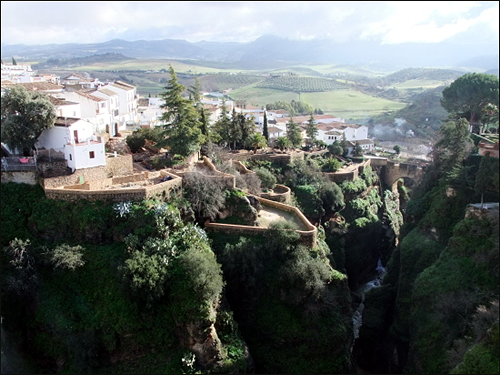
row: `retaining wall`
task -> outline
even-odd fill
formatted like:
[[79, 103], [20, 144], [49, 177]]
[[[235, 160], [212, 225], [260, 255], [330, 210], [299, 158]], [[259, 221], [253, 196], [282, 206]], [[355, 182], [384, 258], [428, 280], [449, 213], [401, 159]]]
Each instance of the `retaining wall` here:
[[[300, 234], [301, 242], [311, 248], [315, 246], [317, 242], [317, 228], [309, 222], [309, 221], [298, 208], [285, 204], [259, 197], [256, 197], [262, 205], [279, 209], [293, 214], [298, 217], [307, 229], [308, 230], [296, 230]], [[226, 224], [206, 222], [205, 225], [205, 229], [211, 231], [242, 234], [253, 235], [263, 235], [269, 228], [258, 227], [239, 225]]]
[[[151, 198], [168, 199], [174, 196], [182, 196], [182, 179], [175, 175], [162, 171], [157, 175], [162, 176], [172, 176], [171, 180], [148, 186], [132, 188], [121, 187], [114, 189], [112, 184], [113, 179], [108, 179], [70, 186], [54, 188], [45, 188], [46, 197], [50, 199], [54, 199], [76, 201], [82, 199], [93, 201], [97, 200], [114, 202], [131, 201], [138, 201]], [[103, 189], [92, 190], [91, 187], [99, 187], [101, 185]], [[143, 181], [145, 176], [142, 173]]]
[[31, 185], [35, 185], [39, 183], [38, 173], [34, 170], [29, 171], [1, 171], [1, 182], [4, 183], [10, 182], [30, 184]]

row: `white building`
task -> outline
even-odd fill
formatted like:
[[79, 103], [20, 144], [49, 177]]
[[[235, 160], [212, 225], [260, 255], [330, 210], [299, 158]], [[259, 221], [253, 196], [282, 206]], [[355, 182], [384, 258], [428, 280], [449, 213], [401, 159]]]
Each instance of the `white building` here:
[[37, 149], [53, 150], [56, 152], [63, 152], [68, 166], [73, 170], [106, 165], [105, 145], [102, 138], [94, 134], [93, 129], [93, 124], [78, 118], [65, 118], [57, 117], [54, 127], [44, 130], [38, 139], [36, 145]]
[[139, 122], [139, 119], [137, 113], [137, 100], [136, 87], [120, 81], [115, 82], [105, 86], [104, 87], [117, 93], [119, 97], [119, 108], [118, 123], [119, 129], [125, 130], [127, 123], [133, 125]]
[[94, 125], [93, 130], [95, 132], [101, 133], [108, 132], [109, 128], [112, 123], [111, 115], [108, 100], [97, 96], [87, 92], [79, 91], [72, 91], [64, 93], [67, 99], [74, 102], [80, 103], [81, 109], [81, 119], [88, 121]]

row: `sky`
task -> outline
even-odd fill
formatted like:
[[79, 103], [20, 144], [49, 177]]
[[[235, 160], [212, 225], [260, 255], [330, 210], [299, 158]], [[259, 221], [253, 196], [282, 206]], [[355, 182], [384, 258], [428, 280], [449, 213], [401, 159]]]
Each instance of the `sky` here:
[[1, 1], [1, 43], [9, 45], [16, 44], [28, 44], [99, 43], [114, 39], [133, 40], [183, 39], [192, 42], [204, 41], [223, 42], [251, 42], [263, 35], [273, 35], [294, 40], [331, 39], [335, 42], [346, 42], [358, 40], [387, 44], [395, 44], [408, 42], [437, 43], [445, 41], [471, 43], [499, 43], [499, 1], [478, 2], [470, 1], [375, 1], [369, 2], [347, 1], [258, 1], [232, 2], [202, 1], [128, 2], [124, 1], [92, 2], [64, 1], [46, 2]]

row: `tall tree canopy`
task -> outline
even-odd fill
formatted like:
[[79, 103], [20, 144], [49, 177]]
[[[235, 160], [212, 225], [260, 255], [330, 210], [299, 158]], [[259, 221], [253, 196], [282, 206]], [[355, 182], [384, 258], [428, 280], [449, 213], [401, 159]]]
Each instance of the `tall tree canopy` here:
[[26, 153], [34, 149], [35, 144], [38, 138], [44, 130], [54, 126], [56, 116], [55, 109], [46, 93], [31, 91], [20, 85], [14, 85], [1, 97], [1, 140], [14, 152], [15, 150]]
[[262, 135], [265, 137], [266, 141], [269, 141], [269, 134], [268, 127], [267, 114], [268, 113], [264, 112], [263, 127], [263, 131]]
[[291, 117], [289, 122], [287, 123], [286, 130], [286, 135], [290, 143], [293, 147], [300, 147], [302, 143], [302, 138], [300, 130], [299, 125], [294, 122], [293, 117]]
[[308, 121], [307, 127], [306, 129], [306, 133], [309, 139], [309, 142], [313, 145], [316, 140], [316, 138], [318, 133], [318, 129], [314, 118], [312, 112]]
[[171, 152], [182, 157], [186, 157], [199, 150], [200, 145], [204, 138], [201, 129], [201, 123], [199, 119], [200, 114], [197, 110], [192, 100], [184, 98], [182, 95], [185, 91], [185, 87], [179, 83], [174, 69], [170, 65], [169, 70], [171, 78], [167, 83], [165, 90], [160, 96], [165, 100], [165, 104], [161, 106], [167, 110], [161, 118], [165, 122], [163, 135], [164, 139], [157, 144], [161, 147], [167, 146]]
[[458, 78], [449, 86], [443, 90], [441, 104], [450, 114], [457, 118], [464, 117], [471, 123], [479, 122], [487, 118], [487, 107], [492, 106], [498, 108], [499, 104], [499, 79], [494, 75], [479, 73], [468, 73]]

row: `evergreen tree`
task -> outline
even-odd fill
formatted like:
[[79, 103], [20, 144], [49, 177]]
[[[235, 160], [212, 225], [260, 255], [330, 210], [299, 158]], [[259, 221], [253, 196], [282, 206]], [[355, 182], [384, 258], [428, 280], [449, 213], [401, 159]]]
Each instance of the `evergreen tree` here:
[[318, 134], [318, 130], [317, 125], [315, 121], [312, 112], [308, 121], [307, 127], [306, 129], [306, 133], [309, 139], [309, 141], [311, 145], [315, 143], [317, 134]]
[[186, 157], [199, 150], [201, 144], [203, 140], [203, 136], [200, 129], [201, 125], [199, 118], [199, 114], [192, 100], [187, 99], [182, 96], [186, 88], [179, 83], [175, 72], [170, 64], [169, 70], [171, 78], [167, 83], [165, 90], [160, 96], [166, 102], [161, 107], [167, 110], [162, 116], [161, 120], [165, 122], [163, 134], [164, 139], [157, 144], [158, 147], [168, 147], [172, 153]]
[[13, 56], [12, 58], [12, 65], [17, 65], [17, 62], [14, 58]]
[[286, 135], [290, 143], [293, 147], [300, 147], [302, 143], [302, 139], [299, 126], [293, 121], [293, 117], [291, 117], [289, 122], [287, 124], [287, 130]]
[[212, 139], [217, 143], [222, 146], [226, 146], [230, 144], [231, 140], [231, 128], [232, 124], [231, 119], [228, 113], [228, 111], [225, 100], [223, 97], [221, 108], [221, 112], [218, 119], [214, 124], [214, 132], [212, 132]]
[[268, 122], [267, 119], [267, 114], [268, 113], [264, 112], [263, 129], [263, 133], [262, 133], [266, 140], [267, 141], [269, 141]]
[[342, 148], [343, 152], [343, 156], [347, 156], [349, 152], [349, 143], [346, 138], [345, 134], [344, 132], [342, 136], [342, 140], [340, 143], [340, 147]]

